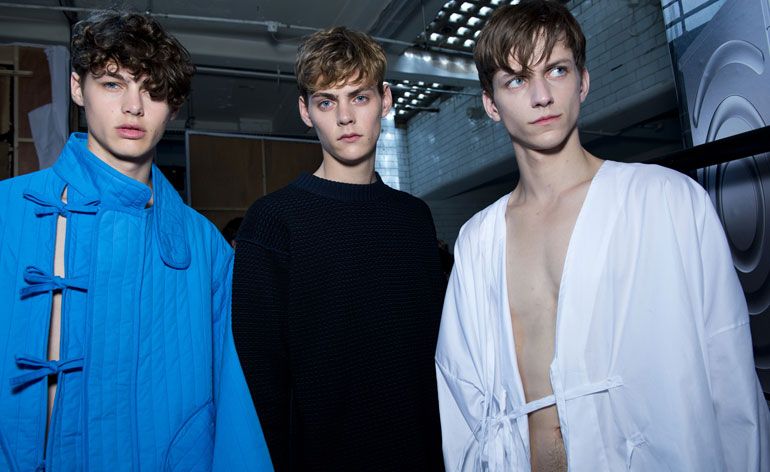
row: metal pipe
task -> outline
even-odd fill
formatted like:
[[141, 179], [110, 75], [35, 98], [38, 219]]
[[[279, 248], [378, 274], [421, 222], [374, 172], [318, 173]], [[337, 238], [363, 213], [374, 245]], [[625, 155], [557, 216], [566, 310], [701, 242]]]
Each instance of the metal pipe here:
[[[248, 78], [263, 79], [286, 79], [297, 80], [294, 74], [279, 72], [272, 72], [258, 71], [210, 66], [196, 66], [196, 72], [200, 74], [213, 75], [219, 75]], [[390, 84], [391, 88], [402, 89], [408, 91], [422, 92], [426, 91], [435, 93], [461, 95], [473, 96], [477, 96], [479, 93], [467, 92], [460, 90], [448, 90], [422, 87], [417, 90], [412, 89], [411, 86], [403, 84]]]
[[424, 91], [439, 93], [473, 96], [477, 96], [480, 94], [476, 92], [468, 92], [461, 90], [450, 90], [438, 89], [427, 87], [418, 87], [418, 89], [413, 89], [410, 85], [402, 84], [391, 84], [391, 88], [403, 89], [407, 91], [413, 91], [416, 93], [420, 93]]
[[[321, 31], [323, 28], [310, 27], [299, 25], [293, 25], [281, 23], [276, 21], [252, 20], [215, 17], [150, 12], [145, 12], [145, 13], [156, 18], [189, 21], [194, 21], [255, 26], [263, 27], [269, 31], [274, 31], [280, 28], [309, 32]], [[92, 13], [102, 9], [75, 7], [20, 4], [5, 2], [0, 2], [0, 7], [63, 12]], [[375, 40], [379, 42], [398, 45], [406, 47], [412, 47], [413, 43], [387, 38], [374, 37]]]
[[228, 68], [209, 66], [196, 66], [196, 72], [201, 74], [214, 75], [222, 75], [227, 76], [248, 78], [267, 79], [273, 79], [277, 78], [284, 79], [296, 79], [295, 75], [287, 73], [277, 72], [251, 71], [253, 70]]

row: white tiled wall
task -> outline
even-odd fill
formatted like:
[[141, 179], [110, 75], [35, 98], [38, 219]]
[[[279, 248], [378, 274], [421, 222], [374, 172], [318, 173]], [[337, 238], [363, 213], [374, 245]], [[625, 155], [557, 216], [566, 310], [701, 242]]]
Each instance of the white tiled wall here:
[[394, 113], [392, 112], [382, 120], [381, 133], [377, 144], [375, 165], [375, 169], [380, 175], [384, 183], [394, 188], [410, 192], [409, 158], [410, 154], [407, 141], [407, 134], [405, 129], [396, 128], [394, 121]]

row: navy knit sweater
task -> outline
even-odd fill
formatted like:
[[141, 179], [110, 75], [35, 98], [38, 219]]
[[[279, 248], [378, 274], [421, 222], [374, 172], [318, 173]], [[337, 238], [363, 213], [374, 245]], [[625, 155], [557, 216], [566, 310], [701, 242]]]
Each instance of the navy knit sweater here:
[[434, 363], [434, 354], [445, 287], [430, 210], [421, 200], [386, 186], [379, 178], [371, 185], [343, 184], [304, 174], [290, 185], [255, 202], [246, 215], [238, 234], [233, 285], [233, 329], [236, 345], [276, 470], [363, 471], [420, 471], [443, 470]]

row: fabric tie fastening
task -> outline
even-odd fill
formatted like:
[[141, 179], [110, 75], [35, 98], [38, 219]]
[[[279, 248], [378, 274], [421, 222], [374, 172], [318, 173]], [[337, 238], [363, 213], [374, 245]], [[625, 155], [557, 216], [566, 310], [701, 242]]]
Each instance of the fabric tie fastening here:
[[21, 298], [25, 298], [50, 291], [69, 289], [73, 289], [83, 291], [87, 291], [88, 277], [84, 276], [64, 278], [47, 273], [35, 266], [29, 266], [25, 269], [24, 278], [28, 285], [20, 290]]
[[33, 371], [10, 378], [10, 383], [12, 388], [18, 387], [48, 376], [57, 374], [60, 372], [67, 372], [75, 370], [82, 370], [83, 366], [83, 357], [63, 360], [53, 361], [44, 360], [28, 356], [16, 356], [16, 362], [18, 366], [33, 369]]
[[50, 201], [33, 193], [27, 192], [23, 194], [24, 198], [40, 206], [41, 207], [35, 209], [36, 216], [61, 215], [68, 218], [72, 213], [89, 214], [96, 214], [99, 209], [100, 200], [94, 200], [81, 204], [65, 204], [60, 201]]

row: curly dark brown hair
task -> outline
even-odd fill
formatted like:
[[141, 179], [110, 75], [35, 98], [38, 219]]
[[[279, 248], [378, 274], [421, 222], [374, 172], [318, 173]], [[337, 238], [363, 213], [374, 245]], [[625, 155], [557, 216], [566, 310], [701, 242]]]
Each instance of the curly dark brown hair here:
[[125, 68], [136, 77], [146, 76], [147, 80], [144, 85], [153, 100], [165, 100], [172, 109], [178, 109], [186, 100], [190, 92], [191, 80], [195, 70], [187, 50], [173, 37], [167, 33], [155, 19], [148, 15], [139, 13], [107, 10], [94, 13], [74, 26], [71, 42], [71, 59], [72, 69], [83, 79], [88, 74], [99, 77], [120, 67]]

